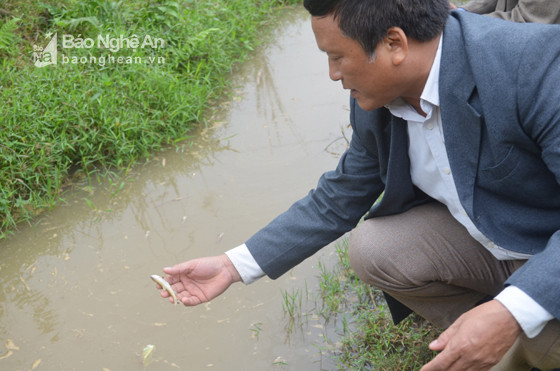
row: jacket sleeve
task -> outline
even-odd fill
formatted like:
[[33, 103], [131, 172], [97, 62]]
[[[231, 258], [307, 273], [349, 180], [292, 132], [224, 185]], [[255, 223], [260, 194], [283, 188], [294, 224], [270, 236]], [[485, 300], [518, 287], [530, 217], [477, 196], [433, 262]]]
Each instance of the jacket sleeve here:
[[375, 148], [366, 149], [357, 133], [354, 115], [351, 110], [351, 122], [354, 130], [349, 148], [342, 156], [336, 169], [323, 174], [319, 180], [316, 189], [310, 191], [308, 195], [296, 203], [249, 239], [245, 244], [263, 271], [270, 277], [275, 279], [354, 227], [375, 201], [384, 188], [380, 178], [379, 165]]
[[497, 9], [498, 0], [472, 0], [462, 7], [471, 12], [479, 14], [483, 14], [506, 20], [523, 23], [541, 23], [554, 24], [560, 23], [560, 1], [528, 0], [519, 0], [515, 6], [502, 9]]
[[472, 13], [481, 14], [487, 14], [495, 11], [497, 4], [498, 0], [472, 0], [465, 4], [460, 7]]
[[[539, 41], [533, 40], [528, 48], [535, 48], [532, 53], [529, 49], [519, 61], [519, 79], [517, 83], [519, 115], [525, 132], [532, 138], [540, 150], [541, 157], [548, 169], [556, 180], [557, 191], [560, 195], [560, 109], [558, 103], [560, 99], [560, 42], [560, 27], [547, 26], [550, 34], [542, 36]], [[552, 233], [544, 250], [531, 257], [526, 264], [513, 274], [507, 282], [520, 288], [558, 319], [560, 318], [560, 221], [557, 221], [557, 230]], [[544, 214], [550, 210], [541, 210]], [[539, 197], [538, 193], [530, 196]], [[530, 178], [525, 182], [532, 182]], [[539, 55], [538, 60], [534, 55]]]

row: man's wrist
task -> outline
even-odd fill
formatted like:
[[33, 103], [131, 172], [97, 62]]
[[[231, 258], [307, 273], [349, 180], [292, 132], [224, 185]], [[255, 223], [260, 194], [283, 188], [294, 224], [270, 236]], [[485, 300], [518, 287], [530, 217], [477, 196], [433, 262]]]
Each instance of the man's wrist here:
[[235, 266], [227, 254], [222, 254], [224, 255], [221, 255], [223, 263], [223, 264], [226, 269], [230, 274], [232, 283], [238, 282], [242, 282], [242, 278]]
[[548, 322], [550, 320], [554, 318], [551, 314], [533, 299], [520, 289], [515, 286], [509, 286], [501, 292], [495, 299], [504, 305], [517, 321], [528, 338], [532, 338], [538, 335], [540, 332]]
[[225, 253], [230, 260], [232, 264], [235, 268], [241, 278], [242, 282], [246, 284], [250, 284], [265, 275], [265, 274], [255, 260], [245, 244], [239, 246], [230, 250]]

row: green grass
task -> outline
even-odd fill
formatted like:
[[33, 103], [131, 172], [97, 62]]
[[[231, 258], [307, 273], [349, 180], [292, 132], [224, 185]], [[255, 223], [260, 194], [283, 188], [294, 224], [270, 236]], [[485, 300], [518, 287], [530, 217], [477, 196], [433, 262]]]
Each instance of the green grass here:
[[[216, 100], [227, 96], [232, 71], [263, 38], [262, 32], [272, 27], [281, 7], [299, 2], [295, 0], [200, 0], [165, 1], [134, 0], [126, 1], [92, 0], [32, 1], [7, 0], [0, 3], [0, 158], [0, 240], [24, 220], [29, 220], [42, 210], [50, 208], [60, 200], [66, 185], [74, 180], [111, 171], [122, 174], [131, 165], [165, 146], [176, 145], [190, 137], [192, 128], [204, 123]], [[100, 48], [62, 49], [62, 37], [65, 33], [76, 38], [97, 40], [98, 35], [130, 38], [134, 35], [141, 41], [147, 36], [165, 40], [165, 48], [124, 48], [115, 52]], [[49, 40], [45, 36], [48, 32], [59, 33], [58, 64], [39, 68], [32, 65], [33, 45], [45, 47]], [[158, 63], [61, 63], [62, 55], [98, 61], [109, 53], [115, 57], [155, 58]]]
[[287, 321], [285, 328], [286, 334], [289, 337], [294, 331], [298, 326], [298, 328], [302, 325], [303, 305], [303, 293], [301, 289], [293, 289], [291, 293], [286, 290], [282, 292], [283, 300], [282, 305], [283, 309], [284, 317]]
[[343, 338], [341, 350], [337, 357], [338, 361], [348, 369], [363, 370], [367, 369], [376, 370], [417, 370], [434, 357], [435, 353], [428, 349], [428, 344], [437, 337], [438, 332], [419, 318], [413, 315], [397, 325], [394, 325], [385, 306], [379, 306], [377, 310], [367, 309], [356, 311], [357, 330]]
[[[322, 343], [321, 347], [326, 348], [338, 364], [339, 369], [352, 370], [417, 370], [434, 357], [435, 353], [428, 348], [428, 344], [439, 335], [439, 331], [418, 316], [412, 315], [396, 326], [393, 323], [385, 301], [381, 292], [360, 281], [350, 266], [347, 253], [347, 241], [343, 239], [335, 245], [338, 261], [334, 267], [328, 269], [323, 263], [319, 263], [319, 291], [314, 311], [306, 315], [319, 315], [327, 322], [336, 322], [342, 325], [342, 329], [336, 330], [340, 335], [337, 346]], [[302, 309], [301, 303], [296, 300], [299, 295], [298, 291], [291, 295], [284, 294], [285, 302], [291, 303], [288, 318], [289, 330], [301, 316], [297, 311]]]

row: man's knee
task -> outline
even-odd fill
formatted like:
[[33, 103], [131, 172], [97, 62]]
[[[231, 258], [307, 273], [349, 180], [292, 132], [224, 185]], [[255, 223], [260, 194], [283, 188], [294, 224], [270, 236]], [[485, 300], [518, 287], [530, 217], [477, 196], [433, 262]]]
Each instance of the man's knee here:
[[393, 274], [393, 271], [398, 268], [400, 264], [399, 260], [408, 254], [402, 251], [404, 246], [401, 239], [396, 236], [398, 234], [402, 235], [402, 231], [398, 232], [393, 230], [391, 226], [378, 220], [370, 220], [360, 223], [350, 235], [348, 246], [348, 255], [351, 266], [357, 275], [362, 281], [382, 289], [385, 288], [383, 282], [387, 281]]
[[437, 236], [439, 232], [432, 227], [442, 224], [442, 220], [451, 218], [447, 210], [439, 204], [433, 203], [414, 208], [405, 213], [367, 220], [359, 224], [350, 235], [348, 252], [350, 264], [360, 279], [378, 288], [389, 291], [394, 290], [413, 288], [440, 279], [435, 257], [441, 248], [434, 240], [443, 240]]

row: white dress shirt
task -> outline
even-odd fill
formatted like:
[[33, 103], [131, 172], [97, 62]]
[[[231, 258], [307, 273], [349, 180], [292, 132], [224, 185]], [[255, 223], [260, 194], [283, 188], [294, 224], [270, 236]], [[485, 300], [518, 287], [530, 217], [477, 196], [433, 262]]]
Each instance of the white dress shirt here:
[[[426, 116], [421, 115], [410, 105], [400, 98], [387, 105], [392, 114], [407, 121], [409, 138], [409, 153], [412, 182], [425, 193], [447, 206], [452, 216], [468, 230], [469, 234], [489, 251], [498, 259], [502, 260], [519, 259], [528, 259], [530, 255], [510, 251], [496, 245], [479, 231], [474, 225], [461, 205], [450, 167], [443, 134], [439, 104], [439, 77], [441, 54], [441, 39], [434, 61], [425, 86], [420, 98], [420, 105]], [[529, 338], [536, 336], [553, 316], [524, 292], [515, 286], [508, 286], [496, 298], [511, 312]], [[250, 253], [245, 244], [226, 252], [246, 284], [253, 282], [265, 274]]]

